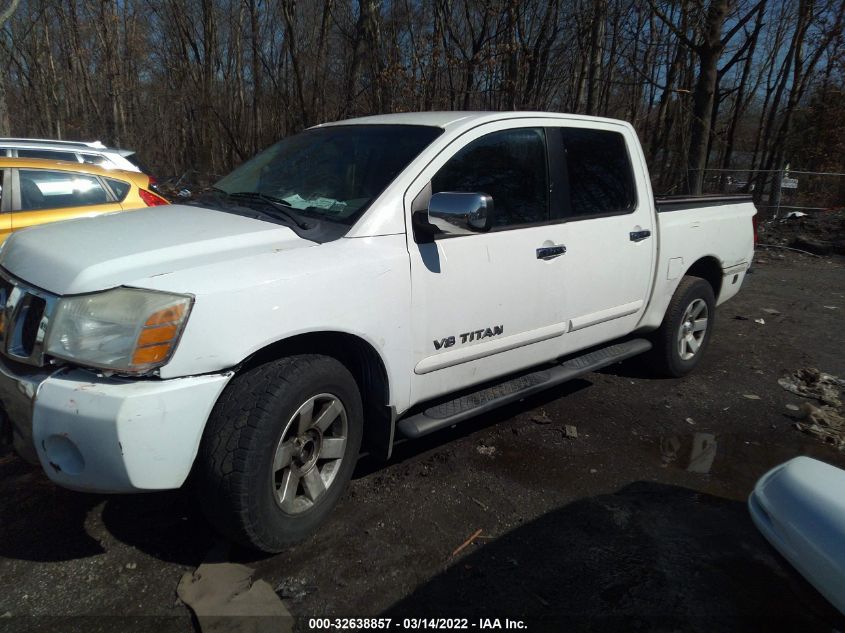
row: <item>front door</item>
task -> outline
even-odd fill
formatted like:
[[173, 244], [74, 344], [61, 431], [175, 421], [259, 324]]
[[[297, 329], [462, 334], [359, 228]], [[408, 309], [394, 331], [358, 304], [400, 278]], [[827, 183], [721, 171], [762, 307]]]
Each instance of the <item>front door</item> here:
[[428, 243], [420, 243], [420, 236], [408, 237], [411, 260], [414, 377], [410, 401], [417, 402], [473, 385], [555, 357], [554, 339], [562, 335], [566, 327], [562, 286], [553, 282], [564, 265], [564, 257], [549, 257], [547, 249], [560, 243], [565, 225], [550, 223], [550, 187], [545, 121], [526, 119], [519, 122], [507, 121], [480, 127], [460, 137], [423, 171], [405, 196], [408, 226], [412, 226], [411, 213], [426, 209], [431, 194], [441, 192], [473, 192], [493, 196], [493, 227], [489, 232], [437, 237]]

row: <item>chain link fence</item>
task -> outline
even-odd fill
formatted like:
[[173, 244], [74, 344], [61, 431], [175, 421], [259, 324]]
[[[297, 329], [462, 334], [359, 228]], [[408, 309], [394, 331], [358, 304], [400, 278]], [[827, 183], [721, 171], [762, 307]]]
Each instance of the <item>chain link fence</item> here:
[[794, 250], [816, 256], [845, 255], [845, 173], [823, 172], [786, 168], [780, 170], [731, 170], [711, 169], [705, 170], [704, 193], [725, 194], [747, 193], [752, 195], [758, 211], [758, 247]]
[[811, 214], [845, 208], [845, 173], [809, 171], [787, 167], [781, 170], [705, 169], [704, 193], [730, 194], [735, 193], [750, 193], [754, 198], [756, 206], [764, 218], [780, 219], [790, 214]]

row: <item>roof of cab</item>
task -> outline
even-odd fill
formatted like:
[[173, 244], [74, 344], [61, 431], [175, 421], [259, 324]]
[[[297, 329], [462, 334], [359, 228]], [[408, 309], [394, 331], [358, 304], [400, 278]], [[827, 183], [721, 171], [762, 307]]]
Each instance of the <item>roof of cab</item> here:
[[22, 168], [27, 169], [47, 169], [59, 171], [68, 171], [101, 176], [130, 181], [139, 186], [147, 186], [149, 177], [143, 173], [126, 171], [118, 169], [112, 169], [91, 164], [67, 161], [57, 161], [44, 159], [0, 157], [0, 169]]
[[627, 124], [620, 120], [556, 112], [519, 111], [428, 111], [426, 112], [410, 112], [369, 116], [326, 123], [315, 127], [342, 125], [366, 124], [375, 125], [391, 124], [396, 125], [415, 125], [432, 126], [447, 129], [501, 120], [525, 118], [552, 118], [556, 119], [600, 122], [622, 124]]

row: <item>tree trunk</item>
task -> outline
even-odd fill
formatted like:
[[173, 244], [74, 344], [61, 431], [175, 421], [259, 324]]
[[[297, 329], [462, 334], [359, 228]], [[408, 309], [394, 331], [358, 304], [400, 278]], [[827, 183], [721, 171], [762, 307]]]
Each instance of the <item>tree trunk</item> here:
[[722, 39], [722, 30], [728, 10], [728, 0], [713, 0], [708, 10], [705, 28], [705, 38], [703, 44], [698, 47], [699, 61], [699, 71], [693, 94], [693, 105], [690, 140], [687, 163], [688, 190], [690, 194], [700, 194], [703, 186], [704, 172], [707, 156], [707, 148], [712, 118], [713, 106], [717, 81], [717, 65], [723, 49]]
[[[6, 96], [5, 80], [7, 68], [0, 66], [0, 136], [10, 136], [10, 122]], [[19, 4], [20, 0], [11, 0], [10, 4], [4, 8], [0, 10], [0, 32], [4, 28], [6, 23], [12, 16]]]
[[586, 115], [596, 115], [598, 107], [600, 92], [600, 85], [601, 65], [603, 57], [603, 48], [607, 7], [607, 0], [594, 0], [593, 7], [593, 17], [590, 38], [590, 50], [587, 85]]

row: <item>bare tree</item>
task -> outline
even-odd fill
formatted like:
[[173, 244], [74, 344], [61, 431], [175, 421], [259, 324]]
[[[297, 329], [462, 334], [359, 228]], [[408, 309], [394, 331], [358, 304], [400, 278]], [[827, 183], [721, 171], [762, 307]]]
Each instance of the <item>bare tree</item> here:
[[[0, 68], [0, 136], [8, 136], [10, 133], [10, 125], [9, 114], [6, 100], [5, 73]], [[16, 10], [21, 0], [9, 0], [7, 6], [0, 8], [0, 36], [5, 35], [5, 26]]]
[[[98, 139], [137, 149], [159, 175], [199, 172], [209, 180], [283, 136], [322, 121], [372, 113], [426, 109], [531, 109], [579, 112], [630, 120], [641, 135], [657, 192], [701, 191], [706, 167], [779, 167], [789, 155], [811, 156], [796, 120], [805, 128], [808, 101], [821, 113], [819, 82], [833, 96], [841, 78], [843, 0], [647, 0], [199, 0], [0, 0], [0, 88], [0, 132], [7, 133], [9, 121], [20, 135]], [[755, 195], [773, 194], [771, 177], [756, 183]]]
[[688, 189], [690, 193], [701, 193], [707, 157], [707, 150], [711, 127], [718, 76], [718, 63], [727, 45], [754, 15], [764, 7], [766, 0], [760, 0], [743, 15], [737, 17], [727, 33], [723, 36], [726, 20], [732, 8], [733, 0], [710, 0], [705, 12], [700, 35], [696, 38], [691, 37], [677, 26], [653, 1], [649, 0], [652, 9], [659, 18], [666, 23], [679, 40], [689, 49], [694, 52], [698, 59], [698, 74], [693, 91], [693, 101], [689, 147], [687, 155]]

